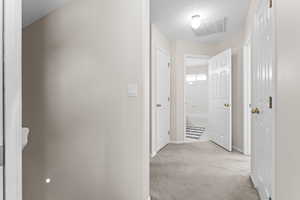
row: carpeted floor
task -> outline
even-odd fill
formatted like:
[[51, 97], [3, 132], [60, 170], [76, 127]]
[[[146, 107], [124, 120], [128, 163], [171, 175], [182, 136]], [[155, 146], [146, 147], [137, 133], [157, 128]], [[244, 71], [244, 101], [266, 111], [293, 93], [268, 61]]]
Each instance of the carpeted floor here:
[[236, 152], [230, 153], [224, 150], [215, 144], [208, 142], [200, 142], [198, 143], [176, 144], [171, 144], [165, 147], [156, 157], [151, 160], [151, 194], [152, 200], [259, 200], [256, 190], [252, 186], [249, 176], [250, 170], [250, 158]]

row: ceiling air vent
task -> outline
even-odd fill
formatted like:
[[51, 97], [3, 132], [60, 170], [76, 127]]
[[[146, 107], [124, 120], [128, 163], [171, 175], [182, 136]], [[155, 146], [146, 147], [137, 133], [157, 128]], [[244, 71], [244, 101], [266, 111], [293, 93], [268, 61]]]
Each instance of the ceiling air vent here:
[[197, 29], [193, 29], [193, 30], [197, 36], [206, 36], [219, 33], [223, 33], [227, 31], [226, 30], [227, 19], [225, 18], [221, 19], [213, 20], [202, 20], [201, 23], [200, 27]]

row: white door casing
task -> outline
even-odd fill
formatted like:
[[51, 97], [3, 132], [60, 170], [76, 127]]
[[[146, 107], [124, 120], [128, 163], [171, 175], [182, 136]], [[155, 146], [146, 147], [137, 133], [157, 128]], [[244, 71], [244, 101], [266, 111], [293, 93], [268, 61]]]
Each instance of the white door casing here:
[[4, 198], [4, 161], [3, 163], [4, 155], [4, 143], [3, 141], [4, 137], [3, 114], [3, 5], [4, 4], [0, 3], [0, 25], [1, 29], [0, 34], [0, 61], [1, 65], [0, 70], [0, 86], [1, 90], [0, 95], [0, 130], [1, 128], [0, 137], [0, 161], [0, 200], [3, 200]]
[[208, 131], [210, 139], [215, 143], [221, 146], [227, 150], [232, 152], [232, 98], [231, 94], [232, 86], [232, 81], [231, 77], [232, 69], [232, 53], [231, 48], [221, 53], [210, 59], [209, 64], [209, 122]]
[[244, 77], [243, 75], [244, 80], [243, 81], [244, 95], [244, 99], [243, 101], [244, 103], [243, 108], [244, 106], [244, 111], [243, 116], [244, 114], [243, 125], [243, 144], [244, 142], [243, 153], [246, 155], [251, 155], [251, 35], [248, 40], [246, 42], [243, 49], [243, 71]]
[[157, 102], [156, 100], [157, 106], [156, 104], [157, 112], [157, 132], [157, 141], [156, 152], [157, 152], [170, 142], [169, 132], [170, 130], [170, 57], [167, 52], [159, 48], [158, 48], [156, 53], [157, 71]]
[[4, 24], [3, 28], [4, 38], [4, 58], [3, 76], [4, 78], [3, 83], [5, 88], [3, 93], [4, 115], [4, 127], [5, 161], [4, 171], [5, 181], [5, 200], [22, 200], [22, 87], [21, 52], [22, 30], [22, 1], [18, 0], [3, 0], [4, 4]]
[[253, 156], [252, 157], [252, 177], [262, 199], [268, 199], [272, 197], [273, 167], [273, 145], [275, 112], [274, 111], [274, 91], [275, 87], [274, 78], [274, 42], [272, 9], [269, 0], [261, 0], [258, 6], [255, 17], [254, 31], [252, 49], [252, 120], [252, 139], [253, 143], [252, 152]]

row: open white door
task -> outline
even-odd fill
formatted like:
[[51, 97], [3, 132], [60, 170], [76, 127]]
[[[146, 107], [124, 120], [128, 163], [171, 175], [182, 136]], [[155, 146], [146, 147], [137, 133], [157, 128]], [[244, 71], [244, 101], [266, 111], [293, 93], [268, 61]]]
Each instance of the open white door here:
[[161, 49], [157, 49], [157, 56], [156, 54], [157, 62], [157, 106], [156, 104], [157, 110], [157, 131], [158, 135], [157, 140], [157, 152], [170, 142], [170, 137], [169, 139], [170, 121], [170, 56], [165, 52]]
[[4, 189], [2, 188], [5, 200], [22, 200], [22, 108], [21, 106], [22, 102], [21, 98], [22, 94], [22, 90], [21, 51], [21, 43], [22, 25], [21, 21], [22, 15], [21, 9], [22, 5], [22, 1], [18, 0], [3, 0], [2, 3], [3, 8], [4, 24], [1, 24], [1, 33], [3, 33], [2, 48], [3, 52], [1, 66], [1, 84], [0, 89], [2, 97], [2, 112], [0, 113], [2, 121], [2, 132], [4, 136], [3, 140], [4, 148], [3, 152], [4, 156]]
[[232, 82], [231, 78], [232, 68], [232, 53], [230, 48], [214, 57], [209, 61], [209, 122], [208, 131], [210, 139], [215, 143], [223, 147], [228, 151], [232, 151], [232, 126], [231, 91], [231, 86]]
[[262, 199], [269, 199], [272, 195], [272, 181], [273, 159], [273, 148], [274, 116], [273, 98], [274, 96], [274, 66], [273, 62], [274, 56], [274, 42], [272, 9], [271, 8], [268, 0], [261, 0], [256, 13], [253, 39], [252, 66], [252, 138], [253, 142], [252, 155], [252, 179], [257, 188]]

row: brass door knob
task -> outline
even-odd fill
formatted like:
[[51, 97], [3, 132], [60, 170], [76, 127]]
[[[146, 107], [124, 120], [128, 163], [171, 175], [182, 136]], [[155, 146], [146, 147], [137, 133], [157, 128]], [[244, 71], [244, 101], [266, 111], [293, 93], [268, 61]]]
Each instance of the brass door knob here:
[[254, 108], [251, 110], [252, 114], [260, 114], [260, 110], [258, 108]]
[[230, 107], [230, 104], [224, 104], [224, 107]]

